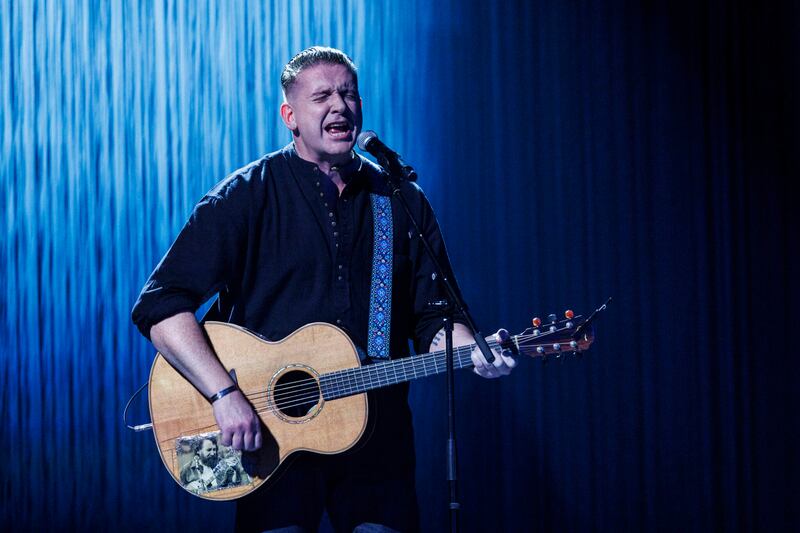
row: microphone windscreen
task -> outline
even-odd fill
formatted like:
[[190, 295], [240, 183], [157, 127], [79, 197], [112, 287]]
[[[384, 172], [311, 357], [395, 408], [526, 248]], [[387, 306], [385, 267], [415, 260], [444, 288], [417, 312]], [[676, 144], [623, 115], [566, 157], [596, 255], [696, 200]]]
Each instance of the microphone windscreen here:
[[366, 145], [374, 138], [377, 138], [377, 134], [371, 130], [366, 130], [359, 134], [357, 138], [357, 144], [359, 148], [363, 151], [367, 151]]

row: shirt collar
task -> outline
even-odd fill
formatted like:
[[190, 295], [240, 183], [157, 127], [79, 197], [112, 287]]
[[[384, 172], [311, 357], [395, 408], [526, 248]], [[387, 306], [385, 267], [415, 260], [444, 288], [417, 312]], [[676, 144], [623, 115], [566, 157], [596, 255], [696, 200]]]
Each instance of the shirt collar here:
[[[351, 151], [351, 159], [346, 163], [332, 167], [337, 169], [343, 182], [348, 183], [355, 178], [360, 176], [363, 164], [362, 158], [353, 151]], [[297, 152], [294, 143], [291, 143], [285, 148], [289, 155], [290, 160], [298, 169], [302, 170], [304, 175], [313, 175], [320, 171], [318, 165], [314, 163], [301, 158]]]

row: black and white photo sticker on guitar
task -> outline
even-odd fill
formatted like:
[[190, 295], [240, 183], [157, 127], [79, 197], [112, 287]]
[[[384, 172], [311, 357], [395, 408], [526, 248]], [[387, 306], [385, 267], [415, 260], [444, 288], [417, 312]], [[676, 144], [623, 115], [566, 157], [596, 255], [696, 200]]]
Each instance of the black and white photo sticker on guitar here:
[[176, 441], [176, 460], [178, 464], [181, 485], [190, 492], [197, 494], [201, 494], [218, 490], [250, 485], [254, 482], [242, 465], [242, 452], [221, 444], [220, 431], [179, 437]]

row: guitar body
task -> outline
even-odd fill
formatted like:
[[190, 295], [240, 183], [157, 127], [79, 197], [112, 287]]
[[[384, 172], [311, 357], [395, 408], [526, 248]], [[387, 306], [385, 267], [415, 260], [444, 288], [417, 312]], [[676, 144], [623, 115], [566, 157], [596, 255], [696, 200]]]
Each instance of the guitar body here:
[[[269, 342], [240, 326], [219, 322], [206, 322], [204, 326], [209, 343], [259, 416], [262, 423], [262, 448], [255, 452], [239, 452], [223, 445], [210, 403], [158, 353], [153, 364], [149, 382], [149, 402], [153, 433], [164, 465], [179, 485], [194, 495], [211, 500], [232, 500], [243, 496], [262, 486], [294, 452], [306, 451], [324, 454], [336, 454], [352, 448], [365, 435], [368, 419], [367, 391], [442, 373], [447, 369], [445, 350], [361, 365], [357, 349], [347, 335], [337, 327], [324, 323], [312, 323], [300, 328], [281, 341]], [[505, 350], [534, 357], [561, 356], [587, 351], [595, 338], [590, 323], [598, 313], [607, 307], [610, 299], [587, 318], [576, 316], [568, 309], [565, 320], [557, 321], [554, 314], [547, 325], [535, 317], [532, 328], [500, 341], [493, 336], [486, 340], [492, 350]], [[476, 344], [457, 346], [453, 351], [453, 368], [472, 368], [471, 354]]]
[[[262, 422], [263, 447], [256, 452], [245, 452], [239, 457], [216, 440], [218, 464], [228, 465], [227, 476], [218, 474], [216, 480], [199, 482], [203, 469], [193, 469], [198, 463], [198, 448], [211, 445], [202, 442], [219, 429], [214, 418], [211, 404], [158, 353], [153, 364], [149, 382], [149, 403], [154, 435], [163, 463], [179, 485], [200, 497], [215, 500], [230, 500], [246, 495], [261, 486], [292, 453], [303, 450], [325, 454], [340, 453], [354, 446], [362, 436], [367, 426], [368, 410], [366, 393], [325, 401], [319, 393], [318, 377], [323, 374], [361, 366], [356, 347], [342, 330], [326, 323], [313, 323], [302, 327], [281, 341], [271, 343], [236, 325], [218, 322], [206, 322], [204, 328], [209, 340], [224, 367], [234, 376], [239, 388], [253, 404]], [[300, 402], [286, 402], [295, 391], [306, 391]]]

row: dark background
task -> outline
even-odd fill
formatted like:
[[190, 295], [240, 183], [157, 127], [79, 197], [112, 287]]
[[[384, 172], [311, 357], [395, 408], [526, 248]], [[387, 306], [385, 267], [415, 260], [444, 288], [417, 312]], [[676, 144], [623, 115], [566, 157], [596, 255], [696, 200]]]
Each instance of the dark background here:
[[[1, 209], [6, 231], [0, 251], [6, 290], [0, 303], [2, 415], [6, 448], [2, 478], [3, 522], [21, 529], [223, 530], [232, 526], [233, 505], [207, 503], [183, 493], [162, 468], [150, 435], [128, 433], [119, 422], [123, 402], [146, 378], [153, 351], [129, 323], [128, 312], [140, 287], [201, 195], [228, 172], [289, 141], [277, 118], [279, 69], [296, 51], [314, 43], [343, 47], [359, 65], [367, 128], [373, 128], [416, 166], [443, 228], [458, 279], [482, 329], [524, 330], [532, 316], [573, 309], [587, 314], [610, 295], [615, 301], [599, 323], [594, 348], [579, 361], [521, 361], [511, 377], [489, 382], [464, 372], [457, 378], [464, 530], [471, 531], [772, 531], [798, 529], [798, 369], [792, 304], [797, 300], [796, 240], [789, 183], [798, 176], [798, 8], [795, 3], [695, 2], [452, 2], [234, 2], [224, 7], [194, 2], [88, 3], [10, 2], [0, 8], [0, 93], [2, 109]], [[437, 377], [412, 386], [418, 457], [418, 489], [425, 531], [446, 528], [444, 381]], [[140, 404], [133, 411], [139, 422], [148, 416]]]

